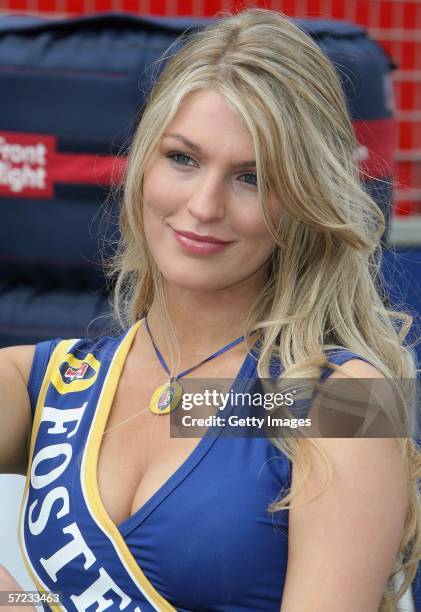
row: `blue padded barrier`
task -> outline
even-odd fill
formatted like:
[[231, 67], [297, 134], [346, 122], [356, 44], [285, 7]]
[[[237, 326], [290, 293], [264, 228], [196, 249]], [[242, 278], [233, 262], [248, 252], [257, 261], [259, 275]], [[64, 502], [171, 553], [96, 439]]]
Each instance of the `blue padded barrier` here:
[[[110, 236], [116, 237], [116, 223], [111, 223], [105, 232], [100, 222], [103, 203], [119, 173], [144, 101], [161, 67], [156, 61], [183, 30], [200, 28], [211, 20], [136, 17], [126, 14], [103, 14], [72, 19], [49, 19], [26, 16], [4, 16], [0, 18], [0, 88], [3, 94], [0, 109], [0, 204], [3, 212], [0, 225], [0, 284], [4, 287], [0, 302], [0, 344], [33, 342], [41, 336], [32, 315], [35, 309], [31, 300], [22, 302], [26, 310], [14, 308], [13, 329], [22, 331], [12, 336], [5, 330], [11, 326], [9, 300], [16, 289], [16, 300], [22, 299], [21, 287], [44, 292], [48, 325], [44, 328], [45, 338], [52, 337], [63, 322], [75, 321], [70, 336], [79, 335], [80, 326], [63, 301], [53, 299], [54, 291], [61, 291], [70, 297], [73, 292], [87, 295], [86, 299], [77, 302], [78, 318], [86, 327], [99, 303], [95, 291], [106, 292], [98, 252]], [[301, 20], [296, 23], [310, 34], [330, 58], [338, 70], [361, 146], [373, 175], [389, 178], [390, 168], [379, 160], [383, 151], [386, 161], [390, 156], [393, 113], [389, 92], [389, 75], [392, 65], [382, 49], [359, 27], [349, 23], [330, 20]], [[387, 214], [390, 203], [390, 186], [371, 180], [367, 185]]]

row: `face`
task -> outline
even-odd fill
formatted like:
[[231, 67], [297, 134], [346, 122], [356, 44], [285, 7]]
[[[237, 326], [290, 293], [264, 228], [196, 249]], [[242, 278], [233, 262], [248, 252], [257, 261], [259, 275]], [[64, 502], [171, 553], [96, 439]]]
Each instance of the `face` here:
[[[261, 280], [263, 285], [265, 264], [275, 245], [266, 227], [258, 196], [254, 146], [246, 127], [218, 92], [203, 90], [192, 94], [183, 101], [176, 116], [165, 132], [149, 159], [144, 176], [144, 230], [151, 253], [166, 282], [188, 290], [201, 291], [216, 291], [244, 283], [256, 284], [256, 280]], [[268, 202], [271, 210], [279, 208], [273, 198]]]

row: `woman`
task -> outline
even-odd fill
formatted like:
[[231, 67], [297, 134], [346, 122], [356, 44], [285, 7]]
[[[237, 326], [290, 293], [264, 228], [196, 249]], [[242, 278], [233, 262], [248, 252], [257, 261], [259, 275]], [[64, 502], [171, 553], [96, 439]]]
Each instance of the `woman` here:
[[[235, 379], [232, 389], [244, 392], [254, 384], [257, 374], [281, 384], [286, 379], [411, 378], [415, 372], [412, 354], [403, 344], [410, 317], [386, 310], [375, 286], [376, 251], [383, 226], [380, 210], [361, 187], [354, 159], [355, 140], [340, 85], [332, 66], [306, 34], [277, 12], [255, 9], [222, 19], [192, 36], [165, 67], [148, 101], [131, 146], [121, 213], [121, 241], [109, 275], [116, 275], [115, 308], [125, 330], [117, 339], [54, 341], [31, 347], [15, 347], [1, 351], [2, 413], [9, 426], [1, 441], [1, 470], [28, 474], [21, 514], [21, 549], [38, 589], [62, 593], [66, 610], [251, 610], [373, 612], [395, 610], [400, 594], [408, 587], [416, 571], [420, 546], [420, 508], [416, 480], [420, 473], [420, 457], [410, 439], [259, 437], [169, 437], [170, 414], [179, 412], [183, 384], [190, 379]], [[398, 593], [389, 577], [401, 569], [404, 583]], [[32, 439], [28, 454], [23, 440], [31, 427]], [[399, 332], [393, 319], [401, 317], [408, 324]], [[387, 417], [393, 419], [391, 401], [383, 406]], [[15, 584], [6, 572], [2, 588]]]

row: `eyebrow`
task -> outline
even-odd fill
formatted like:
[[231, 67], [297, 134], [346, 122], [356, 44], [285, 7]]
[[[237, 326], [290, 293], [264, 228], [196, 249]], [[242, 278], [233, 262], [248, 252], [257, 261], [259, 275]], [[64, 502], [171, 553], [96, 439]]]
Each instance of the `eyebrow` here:
[[[180, 141], [197, 154], [200, 155], [204, 153], [201, 148], [198, 144], [193, 142], [181, 134], [179, 133], [164, 133], [161, 137], [170, 137]], [[233, 164], [233, 167], [238, 168], [256, 167], [256, 163], [255, 159], [253, 159]]]

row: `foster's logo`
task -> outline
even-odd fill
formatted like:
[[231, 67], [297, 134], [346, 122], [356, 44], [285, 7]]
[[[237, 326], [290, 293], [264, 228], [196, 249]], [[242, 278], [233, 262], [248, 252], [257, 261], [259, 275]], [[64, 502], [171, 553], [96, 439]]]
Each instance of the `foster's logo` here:
[[52, 377], [51, 382], [60, 394], [82, 391], [92, 386], [97, 378], [100, 363], [92, 353], [88, 353], [83, 359], [79, 359], [69, 352], [63, 359], [58, 368]]
[[84, 378], [85, 375], [88, 370], [89, 366], [89, 364], [85, 362], [83, 362], [81, 368], [80, 366], [77, 370], [69, 366], [65, 372], [64, 374], [64, 378], [72, 380], [76, 379], [80, 379]]

